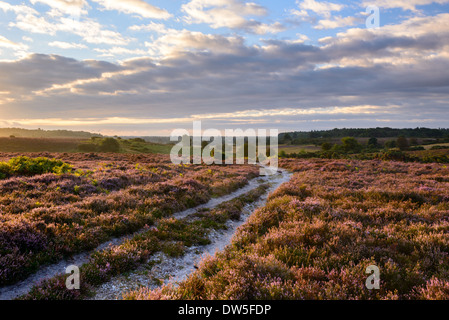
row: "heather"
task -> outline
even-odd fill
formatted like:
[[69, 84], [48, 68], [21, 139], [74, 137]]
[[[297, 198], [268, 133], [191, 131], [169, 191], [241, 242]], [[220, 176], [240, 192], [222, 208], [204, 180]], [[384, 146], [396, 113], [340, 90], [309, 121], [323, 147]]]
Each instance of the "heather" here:
[[151, 226], [156, 220], [206, 202], [213, 197], [229, 193], [243, 186], [251, 179], [258, 175], [258, 169], [253, 166], [192, 166], [188, 165], [176, 166], [171, 163], [168, 156], [156, 155], [100, 154], [52, 154], [44, 153], [19, 155], [15, 154], [0, 154], [1, 165], [0, 170], [5, 173], [4, 179], [0, 180], [0, 285], [10, 284], [25, 278], [43, 265], [61, 260], [76, 253], [87, 251], [95, 248], [109, 239], [132, 233], [147, 225]]
[[201, 209], [181, 219], [165, 218], [158, 219], [152, 227], [146, 226], [144, 231], [137, 234], [120, 245], [108, 247], [104, 250], [95, 252], [90, 256], [90, 260], [80, 268], [81, 276], [81, 290], [68, 290], [65, 286], [65, 276], [61, 275], [45, 280], [33, 287], [29, 293], [19, 299], [46, 300], [54, 300], [83, 299], [92, 294], [97, 286], [108, 281], [113, 277], [134, 270], [139, 266], [147, 263], [150, 256], [158, 252], [162, 252], [171, 257], [178, 257], [183, 255], [187, 247], [208, 245], [210, 241], [209, 236], [212, 230], [227, 229], [226, 221], [239, 219], [244, 206], [255, 201], [266, 192], [268, 185], [262, 185], [230, 201], [224, 202], [213, 209]]
[[[281, 166], [294, 172], [293, 178], [270, 195], [267, 204], [257, 210], [237, 232], [231, 243], [225, 250], [203, 260], [198, 270], [177, 285], [167, 285], [155, 290], [144, 289], [127, 293], [125, 299], [449, 299], [449, 169], [444, 164], [427, 164], [379, 161], [337, 160], [289, 160], [280, 160]], [[364, 272], [369, 265], [376, 265], [380, 270], [380, 290], [369, 290], [364, 286], [368, 275]]]

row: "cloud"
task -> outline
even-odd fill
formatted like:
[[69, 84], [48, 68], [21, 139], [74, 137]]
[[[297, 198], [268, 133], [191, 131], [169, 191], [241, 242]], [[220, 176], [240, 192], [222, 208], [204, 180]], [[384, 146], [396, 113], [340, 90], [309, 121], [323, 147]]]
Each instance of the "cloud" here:
[[163, 9], [153, 6], [142, 0], [92, 0], [95, 2], [99, 3], [104, 9], [109, 10], [114, 10], [128, 14], [133, 14], [141, 16], [145, 18], [156, 19], [161, 19], [165, 20], [171, 18], [172, 16], [169, 12]]
[[294, 14], [300, 16], [304, 16], [307, 11], [311, 11], [321, 16], [330, 17], [333, 11], [341, 11], [345, 6], [345, 5], [328, 2], [323, 1], [309, 0], [304, 0], [302, 1], [297, 1], [298, 6], [301, 11], [293, 11]]
[[151, 32], [164, 33], [168, 32], [168, 29], [164, 24], [151, 22], [149, 24], [143, 25], [133, 25], [128, 28], [129, 30], [134, 31], [142, 31]]
[[[304, 43], [307, 38], [301, 35], [295, 40], [270, 39], [257, 44], [249, 43], [241, 36], [231, 36], [173, 29], [152, 23], [129, 28], [133, 31], [151, 31], [157, 33], [158, 39], [146, 43], [149, 55], [112, 64], [93, 60], [81, 61], [58, 56], [34, 55], [17, 61], [0, 63], [0, 73], [10, 75], [0, 79], [0, 88], [7, 93], [0, 96], [3, 102], [0, 112], [2, 119], [18, 120], [25, 114], [31, 119], [46, 118], [68, 120], [79, 119], [80, 113], [86, 119], [80, 126], [95, 128], [96, 118], [99, 127], [130, 128], [134, 120], [137, 130], [154, 129], [166, 119], [201, 119], [217, 125], [251, 125], [288, 127], [311, 123], [362, 124], [385, 123], [392, 124], [419, 123], [420, 119], [436, 125], [449, 121], [447, 106], [449, 87], [449, 14], [440, 14], [435, 16], [411, 18], [395, 25], [387, 25], [377, 29], [353, 28], [321, 40], [320, 44]], [[105, 55], [131, 53], [134, 49], [115, 46], [110, 50], [99, 47], [97, 51]], [[125, 119], [122, 124], [100, 122], [104, 119]]]
[[125, 55], [129, 57], [130, 56], [137, 56], [148, 55], [147, 51], [140, 49], [131, 49], [120, 47], [113, 47], [112, 48], [104, 49], [95, 48], [94, 51], [101, 53], [100, 57], [108, 57], [123, 56]]
[[315, 29], [333, 29], [345, 27], [350, 26], [352, 26], [361, 22], [362, 22], [362, 19], [355, 17], [350, 16], [346, 17], [337, 16], [331, 19], [325, 19], [319, 20], [317, 25], [314, 26]]
[[428, 5], [433, 3], [444, 4], [449, 3], [449, 0], [367, 0], [362, 3], [361, 7], [366, 7], [370, 5], [374, 5], [379, 7], [388, 9], [395, 8], [400, 8], [406, 10], [417, 11], [416, 6], [421, 6]]
[[325, 45], [322, 52], [331, 52], [334, 57], [333, 61], [342, 67], [347, 66], [372, 66], [378, 63], [398, 65], [410, 65], [425, 62], [435, 61], [441, 57], [446, 57], [449, 52], [449, 13], [444, 13], [435, 16], [423, 17], [413, 17], [399, 24], [393, 25], [387, 25], [377, 29], [354, 28], [337, 34], [337, 36], [321, 39], [321, 43]]
[[87, 47], [87, 46], [82, 44], [76, 43], [72, 43], [57, 41], [53, 41], [48, 44], [49, 46], [56, 47], [63, 49], [86, 49]]
[[3, 74], [10, 74], [12, 77], [2, 77], [0, 80], [0, 86], [3, 90], [17, 94], [15, 96], [28, 95], [37, 90], [44, 89], [53, 85], [81, 79], [87, 79], [99, 77], [105, 72], [118, 71], [120, 67], [109, 63], [91, 60], [80, 61], [55, 55], [33, 54], [19, 60], [10, 62], [0, 62], [0, 72]]
[[186, 13], [185, 21], [190, 24], [196, 24], [205, 23], [216, 29], [223, 27], [233, 29], [240, 29], [249, 32], [258, 34], [275, 33], [285, 30], [281, 23], [269, 24], [262, 23], [258, 21], [247, 17], [255, 16], [260, 17], [268, 15], [268, 10], [264, 7], [252, 2], [247, 2], [240, 0], [192, 0], [181, 7], [182, 11]]
[[152, 42], [145, 42], [145, 46], [149, 48], [149, 53], [154, 57], [164, 58], [181, 56], [187, 52], [211, 52], [215, 54], [220, 53], [235, 53], [241, 50], [248, 50], [244, 45], [244, 39], [241, 37], [227, 37], [220, 35], [205, 34], [200, 32], [194, 32], [187, 30], [166, 29], [161, 37]]
[[0, 1], [0, 9], [4, 11], [4, 12], [11, 11], [17, 14], [21, 13], [22, 14], [38, 14], [38, 12], [32, 8], [24, 5], [12, 5], [3, 1]]
[[28, 46], [22, 43], [17, 43], [10, 40], [5, 37], [0, 35], [0, 47], [13, 50], [16, 56], [24, 56], [29, 48]]
[[88, 12], [87, 11], [83, 9], [88, 6], [87, 1], [85, 0], [30, 0], [30, 1], [33, 5], [37, 3], [40, 3], [45, 4], [65, 14], [72, 15], [76, 16], [81, 14], [85, 14]]
[[78, 20], [74, 20], [68, 17], [60, 17], [55, 21], [50, 22], [45, 17], [41, 17], [31, 14], [18, 14], [15, 22], [11, 22], [9, 26], [18, 28], [27, 32], [54, 35], [58, 32], [65, 32], [75, 34], [83, 38], [83, 40], [89, 43], [98, 44], [123, 45], [127, 44], [132, 40], [126, 38], [119, 33], [111, 30], [107, 30], [99, 23], [93, 20], [88, 19]]

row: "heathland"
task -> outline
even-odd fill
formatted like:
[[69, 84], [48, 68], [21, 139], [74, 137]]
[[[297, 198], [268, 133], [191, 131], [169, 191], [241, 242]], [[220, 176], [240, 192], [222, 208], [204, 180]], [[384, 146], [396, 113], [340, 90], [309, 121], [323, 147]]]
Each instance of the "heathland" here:
[[[292, 173], [291, 179], [269, 195], [266, 204], [256, 210], [238, 230], [225, 250], [203, 260], [196, 271], [178, 284], [162, 282], [156, 287], [124, 291], [125, 299], [449, 299], [449, 179], [447, 137], [403, 137], [416, 131], [387, 132], [402, 135], [388, 138], [363, 136], [338, 138], [316, 137], [327, 140], [303, 141], [310, 149], [281, 154], [280, 167]], [[262, 183], [212, 208], [195, 208], [213, 199], [241, 190], [259, 176], [259, 168], [251, 165], [173, 165], [168, 154], [171, 146], [146, 142], [142, 139], [92, 136], [84, 138], [0, 138], [0, 161], [0, 293], [46, 267], [84, 252], [88, 258], [81, 266], [81, 290], [68, 290], [65, 285], [66, 275], [61, 273], [43, 279], [22, 295], [20, 299], [85, 299], [91, 297], [99, 286], [142, 267], [151, 270], [155, 263], [151, 258], [159, 253], [169, 257], [181, 257], [191, 248], [209, 245], [211, 233], [227, 228], [228, 221], [238, 221], [246, 205], [264, 196], [268, 186]], [[366, 267], [376, 265], [380, 271], [380, 290], [366, 289]], [[282, 141], [290, 148], [301, 147], [293, 141]], [[193, 209], [185, 217], [175, 215], [188, 209]], [[106, 247], [100, 246], [114, 239], [121, 239]], [[420, 130], [428, 134], [437, 134], [433, 131]]]

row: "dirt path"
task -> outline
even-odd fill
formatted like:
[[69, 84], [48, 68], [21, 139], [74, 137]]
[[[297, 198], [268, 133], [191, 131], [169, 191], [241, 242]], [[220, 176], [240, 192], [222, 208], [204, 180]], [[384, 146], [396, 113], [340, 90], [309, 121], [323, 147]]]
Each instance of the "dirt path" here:
[[[141, 266], [133, 272], [127, 275], [121, 275], [102, 285], [96, 289], [96, 293], [92, 300], [106, 300], [121, 299], [123, 293], [132, 290], [136, 290], [143, 286], [154, 289], [160, 286], [162, 281], [174, 283], [184, 279], [195, 270], [195, 266], [206, 256], [215, 254], [215, 252], [223, 250], [230, 242], [238, 227], [245, 223], [248, 217], [258, 208], [265, 205], [268, 195], [276, 189], [283, 183], [290, 179], [291, 174], [286, 171], [280, 171], [277, 175], [266, 177], [259, 179], [259, 183], [255, 186], [242, 188], [247, 190], [238, 193], [242, 194], [251, 190], [263, 183], [270, 183], [270, 187], [265, 194], [257, 201], [251, 204], [245, 206], [240, 221], [228, 221], [227, 226], [227, 230], [214, 231], [210, 237], [211, 244], [204, 246], [196, 246], [188, 248], [187, 252], [180, 258], [169, 257], [162, 253], [158, 253], [151, 257], [149, 263]], [[227, 200], [217, 199], [213, 203], [213, 207], [206, 205], [202, 207], [212, 208], [222, 203], [236, 197], [229, 195]], [[195, 213], [195, 210], [191, 210], [189, 214], [183, 213], [182, 217]]]
[[[130, 235], [124, 236], [107, 241], [92, 251], [79, 254], [74, 256], [70, 259], [64, 260], [54, 264], [42, 267], [41, 269], [26, 279], [12, 285], [0, 288], [0, 300], [10, 300], [25, 294], [36, 284], [45, 279], [53, 277], [59, 274], [65, 273], [66, 267], [70, 265], [75, 265], [80, 266], [88, 261], [91, 254], [96, 251], [100, 251], [110, 246], [117, 246], [144, 230]], [[229, 201], [242, 195], [256, 188], [262, 184], [268, 182], [273, 184], [269, 191], [270, 192], [289, 179], [290, 175], [282, 170], [279, 174], [272, 176], [261, 177], [250, 180], [246, 186], [224, 196], [212, 199], [205, 204], [174, 214], [173, 217], [177, 219], [181, 219], [203, 208], [213, 209], [223, 202]], [[229, 241], [238, 226], [244, 222], [240, 222], [230, 227], [226, 232], [213, 235], [212, 244], [204, 247], [199, 250], [191, 248], [183, 258], [187, 261], [173, 261], [173, 263], [185, 266], [185, 272], [193, 268], [193, 263], [197, 256], [196, 252], [205, 253], [214, 252], [225, 246]], [[101, 286], [98, 291], [96, 298], [101, 299], [112, 299], [122, 292], [122, 290], [113, 289], [120, 286], [113, 282], [119, 280], [113, 279], [112, 281]], [[263, 205], [258, 202], [245, 209], [245, 214], [249, 215], [256, 207]], [[167, 270], [161, 274], [170, 274], [171, 267], [161, 264], [162, 268]], [[152, 259], [161, 259], [156, 254]], [[133, 274], [138, 275], [141, 270], [139, 270]], [[190, 251], [194, 250], [195, 254]], [[231, 234], [230, 230], [233, 230]]]

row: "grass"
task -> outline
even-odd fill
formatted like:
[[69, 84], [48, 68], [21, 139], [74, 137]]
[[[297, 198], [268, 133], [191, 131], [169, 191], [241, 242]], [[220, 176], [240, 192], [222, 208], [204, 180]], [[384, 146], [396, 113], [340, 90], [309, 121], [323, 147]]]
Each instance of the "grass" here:
[[422, 146], [427, 150], [430, 150], [432, 147], [439, 146], [449, 147], [449, 143], [439, 143], [437, 144], [426, 145]]
[[135, 141], [131, 140], [120, 140], [119, 142], [123, 153], [140, 153], [163, 154], [170, 154], [171, 150], [173, 146], [171, 145], [160, 144], [152, 143], [141, 141]]
[[[18, 152], [22, 153], [33, 152], [54, 152], [65, 153], [88, 152], [98, 152], [96, 148], [102, 139], [100, 137], [87, 140], [76, 138], [29, 138], [17, 137], [13, 138], [7, 137], [0, 137], [0, 152]], [[146, 142], [140, 139], [119, 139], [120, 150], [118, 150], [119, 153], [142, 154], [169, 154], [173, 146]], [[92, 148], [88, 150], [80, 149], [80, 146], [89, 146]]]

